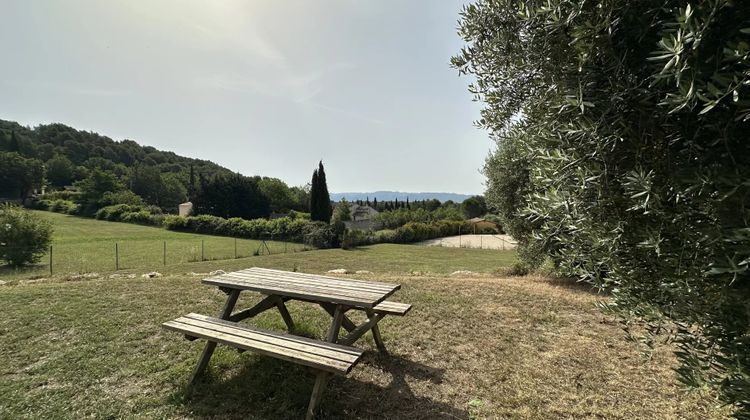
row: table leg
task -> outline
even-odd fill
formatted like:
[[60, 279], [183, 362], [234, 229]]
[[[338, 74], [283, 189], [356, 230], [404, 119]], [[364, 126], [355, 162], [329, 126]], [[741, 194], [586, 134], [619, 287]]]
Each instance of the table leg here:
[[[374, 340], [379, 351], [383, 354], [387, 354], [387, 351], [383, 341], [379, 329], [379, 327], [376, 322], [371, 328]], [[369, 319], [375, 317], [375, 313], [371, 310], [366, 310], [366, 313]]]
[[[196, 383], [197, 379], [201, 376], [207, 367], [211, 357], [215, 349], [217, 344], [216, 342], [208, 341], [200, 357], [198, 364], [191, 375], [190, 382], [191, 385]], [[229, 319], [231, 313], [238, 299], [240, 293], [240, 289], [234, 289], [229, 292], [227, 300], [223, 309], [219, 316], [220, 319]]]
[[284, 302], [284, 299], [277, 297], [277, 301], [276, 305], [286, 325], [289, 332], [293, 331], [295, 327], [291, 316]]
[[330, 374], [326, 372], [320, 371], [317, 375], [306, 414], [305, 419], [308, 420], [312, 420], [314, 416], [314, 411], [322, 396], [328, 380], [330, 376]]
[[335, 306], [332, 323], [327, 335], [326, 341], [333, 343], [337, 342], [339, 332], [343, 321], [345, 309], [341, 304]]
[[290, 298], [283, 298], [276, 295], [269, 295], [263, 299], [257, 304], [251, 308], [246, 309], [238, 312], [230, 316], [229, 320], [235, 322], [254, 317], [263, 312], [277, 306], [278, 301], [280, 300], [283, 302]]
[[[317, 375], [306, 414], [305, 420], [309, 420], [313, 419], [315, 409], [323, 394], [325, 387], [330, 376], [329, 372], [320, 371]], [[326, 337], [327, 342], [335, 343], [337, 341], [339, 332], [343, 322], [345, 309], [342, 305], [336, 305], [334, 310], [332, 323]]]
[[[356, 324], [349, 319], [345, 314], [342, 320], [342, 327], [346, 329], [347, 331], [351, 332], [356, 328]], [[319, 303], [320, 306], [333, 317], [335, 313], [335, 305], [328, 303]]]

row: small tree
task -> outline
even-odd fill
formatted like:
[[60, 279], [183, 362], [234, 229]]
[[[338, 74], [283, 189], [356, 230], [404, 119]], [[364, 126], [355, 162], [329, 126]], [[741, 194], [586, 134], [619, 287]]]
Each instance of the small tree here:
[[461, 209], [467, 218], [472, 218], [479, 217], [487, 213], [487, 206], [485, 200], [483, 196], [472, 196], [462, 202]]
[[51, 223], [30, 211], [12, 205], [6, 204], [0, 207], [0, 260], [12, 266], [20, 266], [39, 261], [50, 245], [53, 229]]
[[344, 198], [342, 198], [341, 202], [337, 205], [335, 211], [334, 220], [340, 222], [351, 221], [351, 206], [349, 202]]

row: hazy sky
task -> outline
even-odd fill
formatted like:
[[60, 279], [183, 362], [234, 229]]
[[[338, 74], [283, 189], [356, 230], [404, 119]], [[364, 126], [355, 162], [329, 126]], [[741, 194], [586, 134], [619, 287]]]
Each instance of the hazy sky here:
[[376, 190], [482, 192], [484, 179], [478, 172], [491, 145], [486, 134], [471, 124], [479, 116], [479, 104], [473, 103], [466, 87], [470, 80], [457, 74], [447, 63], [463, 44], [455, 32], [462, 1], [333, 0], [321, 1], [53, 0], [0, 0], [0, 49], [3, 53], [0, 69], [0, 117], [32, 126], [57, 121], [119, 140], [125, 138], [187, 156], [208, 159], [247, 175], [275, 176], [295, 186], [307, 182], [319, 159], [323, 159], [331, 192]]

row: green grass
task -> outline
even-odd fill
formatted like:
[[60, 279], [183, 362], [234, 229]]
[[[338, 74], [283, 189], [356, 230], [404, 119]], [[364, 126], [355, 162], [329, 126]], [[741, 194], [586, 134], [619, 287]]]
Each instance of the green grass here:
[[[458, 270], [469, 270], [479, 272], [491, 272], [500, 267], [508, 265], [516, 259], [514, 251], [501, 251], [414, 246], [408, 245], [382, 244], [350, 250], [306, 251], [304, 256], [299, 254], [306, 249], [302, 244], [267, 241], [271, 254], [257, 240], [237, 240], [239, 259], [234, 259], [234, 238], [176, 232], [160, 228], [83, 218], [48, 212], [35, 212], [51, 221], [55, 229], [53, 237], [53, 277], [67, 277], [81, 273], [115, 273], [115, 242], [118, 247], [120, 273], [140, 273], [154, 271], [165, 273], [185, 273], [219, 269], [230, 270], [258, 266], [317, 272], [340, 268], [395, 273], [411, 272], [448, 273]], [[0, 266], [0, 279], [6, 281], [49, 276], [49, 256], [45, 255], [37, 266], [17, 270]], [[167, 245], [167, 265], [163, 261], [164, 241]], [[201, 262], [201, 241], [204, 248], [204, 262]], [[252, 256], [259, 248], [263, 255]]]
[[[175, 232], [160, 228], [123, 223], [103, 221], [48, 212], [36, 211], [35, 213], [52, 222], [54, 229], [52, 248], [52, 272], [56, 275], [69, 275], [73, 273], [108, 272], [115, 271], [116, 265], [115, 244], [117, 244], [120, 269], [131, 269], [143, 271], [164, 271], [164, 246], [166, 242], [166, 265], [170, 266], [182, 264], [193, 261], [227, 259], [235, 258], [235, 239], [226, 237]], [[261, 242], [256, 240], [236, 239], [238, 257], [247, 257], [257, 252], [268, 253], [275, 253], [300, 251], [304, 248], [301, 244], [266, 241], [269, 249], [261, 248]], [[49, 253], [47, 253], [36, 266], [18, 270], [0, 267], [0, 277], [15, 278], [49, 275]]]
[[[490, 273], [515, 261], [515, 252], [383, 244], [354, 250], [322, 250], [200, 262], [178, 262], [159, 269], [166, 276], [153, 279], [112, 275], [106, 268], [88, 278], [63, 275], [31, 280], [30, 273], [13, 273], [0, 288], [0, 418], [258, 418], [302, 418], [315, 379], [312, 371], [290, 363], [218, 346], [205, 379], [191, 390], [185, 386], [204, 344], [199, 340], [190, 342], [159, 327], [162, 322], [190, 312], [217, 315], [227, 296], [198, 282], [209, 270], [232, 270], [255, 266], [320, 273], [336, 267], [374, 272], [356, 277], [402, 284], [393, 299], [415, 305], [406, 317], [387, 317], [379, 324], [389, 355], [377, 354], [369, 333], [354, 345], [366, 350], [363, 359], [346, 378], [333, 378], [320, 405], [320, 418], [656, 418], [719, 419], [728, 415], [709, 391], [686, 392], [676, 381], [673, 347], [664, 346], [645, 359], [636, 344], [624, 339], [619, 323], [601, 313], [594, 305], [605, 298], [582, 286], [558, 280], [535, 277], [454, 277], [445, 275], [457, 270]], [[206, 236], [186, 235], [153, 228], [50, 215], [58, 226], [56, 245], [73, 244], [96, 255], [101, 244], [126, 238], [140, 244], [166, 240], [191, 242]], [[302, 302], [288, 303], [298, 334], [323, 338], [331, 318], [318, 307]], [[277, 312], [269, 311], [247, 321], [258, 327], [283, 331], [285, 325]], [[262, 299], [257, 293], [243, 292], [236, 309], [248, 307]], [[159, 262], [141, 263], [121, 273], [141, 273], [157, 267]], [[351, 316], [360, 323], [365, 317], [356, 313]]]
[[[673, 370], [675, 362], [669, 348], [662, 348], [649, 360], [642, 357], [636, 345], [624, 339], [619, 324], [601, 314], [593, 304], [603, 298], [568, 285], [531, 278], [464, 278], [377, 274], [365, 277], [402, 284], [394, 299], [415, 305], [407, 317], [387, 317], [380, 323], [389, 356], [378, 355], [369, 334], [355, 345], [366, 350], [364, 358], [348, 377], [331, 380], [321, 405], [321, 418], [671, 418], [701, 419], [722, 418], [727, 413], [707, 391], [687, 393], [678, 384]], [[201, 340], [191, 342], [161, 329], [160, 323], [189, 312], [217, 314], [226, 296], [214, 288], [199, 284], [199, 276], [173, 275], [156, 279], [101, 278], [62, 282], [22, 283], [0, 287], [3, 315], [0, 322], [0, 418], [302, 418], [314, 380], [313, 372], [297, 365], [220, 346], [212, 359], [207, 377], [190, 392], [185, 385], [203, 347]], [[316, 306], [292, 301], [288, 308], [302, 334], [322, 339], [331, 318]], [[284, 325], [278, 313], [271, 310], [247, 322], [260, 327], [283, 331]], [[248, 291], [241, 296], [237, 309], [251, 306], [261, 297]], [[296, 254], [307, 259], [331, 251], [315, 251]]]

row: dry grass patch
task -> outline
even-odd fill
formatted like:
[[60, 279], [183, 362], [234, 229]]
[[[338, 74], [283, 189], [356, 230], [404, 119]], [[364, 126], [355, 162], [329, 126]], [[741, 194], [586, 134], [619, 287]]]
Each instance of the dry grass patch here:
[[[537, 278], [445, 277], [374, 274], [366, 277], [401, 283], [403, 287], [393, 299], [414, 304], [414, 309], [404, 318], [388, 317], [380, 324], [390, 356], [379, 356], [369, 335], [356, 344], [369, 350], [350, 376], [332, 381], [321, 407], [322, 417], [333, 418], [632, 418], [720, 418], [726, 414], [707, 391], [687, 393], [677, 385], [672, 368], [675, 362], [668, 348], [661, 349], [647, 362], [632, 343], [625, 341], [619, 327], [595, 308], [593, 303], [604, 298], [578, 286]], [[178, 275], [156, 279], [100, 279], [7, 286], [0, 288], [5, 313], [0, 319], [0, 413], [11, 418], [27, 417], [68, 418], [90, 417], [183, 418], [299, 418], [304, 411], [314, 379], [310, 371], [296, 365], [220, 347], [213, 359], [206, 381], [189, 394], [184, 387], [203, 345], [161, 330], [159, 323], [189, 312], [216, 314], [223, 304], [224, 294], [200, 284], [197, 277]], [[300, 334], [322, 338], [330, 320], [318, 307], [293, 301], [289, 306]], [[282, 330], [284, 325], [277, 313], [266, 312], [251, 322], [258, 326]], [[237, 307], [252, 306], [260, 297], [246, 292]]]

